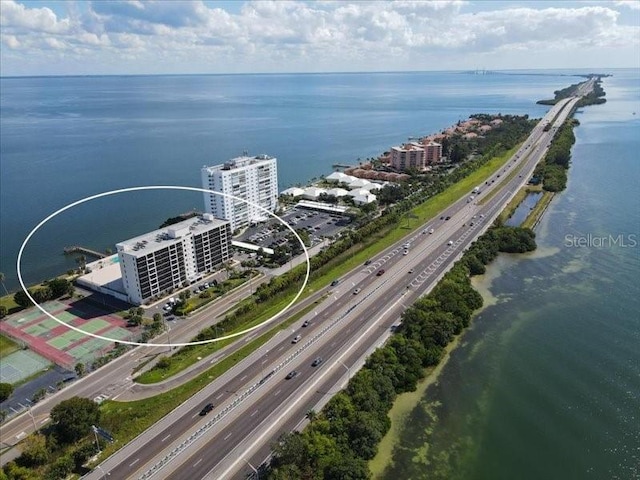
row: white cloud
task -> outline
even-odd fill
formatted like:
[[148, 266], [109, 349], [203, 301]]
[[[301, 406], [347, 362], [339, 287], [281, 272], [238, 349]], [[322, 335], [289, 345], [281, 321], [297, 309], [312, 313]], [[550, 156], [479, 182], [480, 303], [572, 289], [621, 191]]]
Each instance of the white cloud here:
[[616, 6], [625, 6], [630, 8], [634, 10], [640, 10], [640, 0], [618, 0], [615, 2]]
[[[500, 9], [491, 9], [491, 3], [470, 4], [462, 1], [324, 2], [266, 1], [246, 2], [236, 15], [199, 1], [100, 1], [82, 5], [84, 9], [73, 8], [68, 16], [60, 19], [49, 7], [28, 8], [14, 0], [2, 0], [0, 19], [3, 44], [11, 49], [12, 55], [6, 57], [0, 52], [3, 68], [42, 71], [56, 66], [51, 48], [65, 52], [59, 59], [92, 68], [104, 68], [100, 58], [124, 58], [119, 74], [133, 68], [154, 73], [173, 72], [379, 70], [383, 69], [448, 68], [473, 68], [477, 57], [493, 60], [497, 68], [511, 68], [509, 61], [518, 62], [522, 52], [535, 51], [539, 59], [547, 56], [552, 63], [555, 53], [562, 52], [564, 58], [575, 58], [576, 65], [554, 65], [550, 63], [539, 66], [596, 66], [640, 49], [640, 24], [621, 20], [621, 14], [609, 3], [568, 8], [558, 1], [555, 8], [543, 1], [540, 8], [518, 7], [502, 4]], [[41, 63], [40, 49], [49, 51], [46, 62]], [[634, 8], [639, 2], [617, 2]], [[617, 49], [611, 55], [602, 55], [608, 49]]]

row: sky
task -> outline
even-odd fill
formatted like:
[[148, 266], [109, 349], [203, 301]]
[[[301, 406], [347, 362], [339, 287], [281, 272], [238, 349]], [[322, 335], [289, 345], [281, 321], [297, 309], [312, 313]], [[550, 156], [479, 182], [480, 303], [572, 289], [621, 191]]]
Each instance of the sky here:
[[588, 68], [592, 69], [640, 68], [640, 0], [571, 1], [567, 0], [528, 1], [474, 1], [452, 0], [409, 1], [303, 1], [99, 0], [0, 0], [0, 76], [44, 75], [175, 74], [312, 72], [549, 69]]

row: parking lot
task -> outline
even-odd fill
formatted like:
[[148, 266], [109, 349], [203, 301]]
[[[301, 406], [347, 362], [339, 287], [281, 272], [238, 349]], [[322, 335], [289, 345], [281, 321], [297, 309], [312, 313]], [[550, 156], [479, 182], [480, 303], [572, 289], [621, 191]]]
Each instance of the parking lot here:
[[[334, 236], [340, 231], [350, 224], [350, 217], [336, 213], [323, 212], [294, 207], [280, 217], [295, 230], [301, 229], [308, 231], [313, 246], [319, 243], [325, 238]], [[286, 235], [290, 232], [281, 223], [275, 220], [248, 228], [237, 240], [264, 247], [274, 248], [287, 242]]]

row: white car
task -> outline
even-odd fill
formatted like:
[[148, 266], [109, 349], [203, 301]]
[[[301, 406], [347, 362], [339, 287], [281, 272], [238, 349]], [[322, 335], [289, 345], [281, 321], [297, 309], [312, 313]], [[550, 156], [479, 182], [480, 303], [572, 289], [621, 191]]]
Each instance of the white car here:
[[451, 241], [448, 241], [448, 245], [451, 246], [453, 245], [453, 241], [449, 240]]

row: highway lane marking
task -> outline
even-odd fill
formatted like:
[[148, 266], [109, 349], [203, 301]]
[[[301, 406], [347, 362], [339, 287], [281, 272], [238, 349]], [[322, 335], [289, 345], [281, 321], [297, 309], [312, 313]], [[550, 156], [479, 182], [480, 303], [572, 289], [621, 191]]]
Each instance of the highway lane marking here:
[[129, 467], [133, 467], [134, 465], [140, 461], [140, 459], [138, 458], [135, 460], [130, 464], [129, 463]]
[[276, 396], [280, 394], [281, 393], [281, 389], [277, 390], [274, 394], [274, 396]]
[[246, 379], [247, 377], [247, 375], [245, 375], [239, 379], [241, 380], [239, 381], [242, 381]]
[[259, 410], [255, 410], [250, 416], [252, 417], [256, 415], [257, 414]]
[[232, 432], [230, 432], [230, 433], [226, 435], [223, 439], [225, 441], [229, 439], [232, 435]]
[[169, 438], [170, 436], [171, 438], [171, 434], [166, 435], [161, 441], [162, 442], [163, 442]]
[[[280, 425], [282, 421], [299, 403], [299, 399], [307, 397], [311, 391], [317, 389], [318, 384], [334, 369], [328, 367], [308, 386], [306, 390], [300, 393], [298, 400], [292, 401], [286, 409], [273, 421], [270, 424], [252, 443], [245, 447], [244, 452], [250, 452], [255, 446], [263, 441], [266, 436], [270, 434], [273, 429]], [[363, 338], [369, 335], [377, 326], [381, 319], [385, 318], [404, 298], [404, 293], [383, 312], [372, 323], [351, 345], [351, 346], [338, 357], [333, 365], [335, 367], [345, 357], [350, 354], [354, 347], [359, 345]], [[227, 469], [217, 476], [217, 478], [227, 478], [228, 474], [237, 467], [235, 466], [244, 459], [242, 457], [235, 460]], [[209, 471], [214, 471], [215, 467]]]
[[222, 397], [223, 395], [223, 393], [221, 393], [215, 397], [216, 400]]
[[197, 465], [198, 465], [202, 462], [202, 458], [201, 457], [198, 461], [193, 464], [193, 468], [197, 467]]

